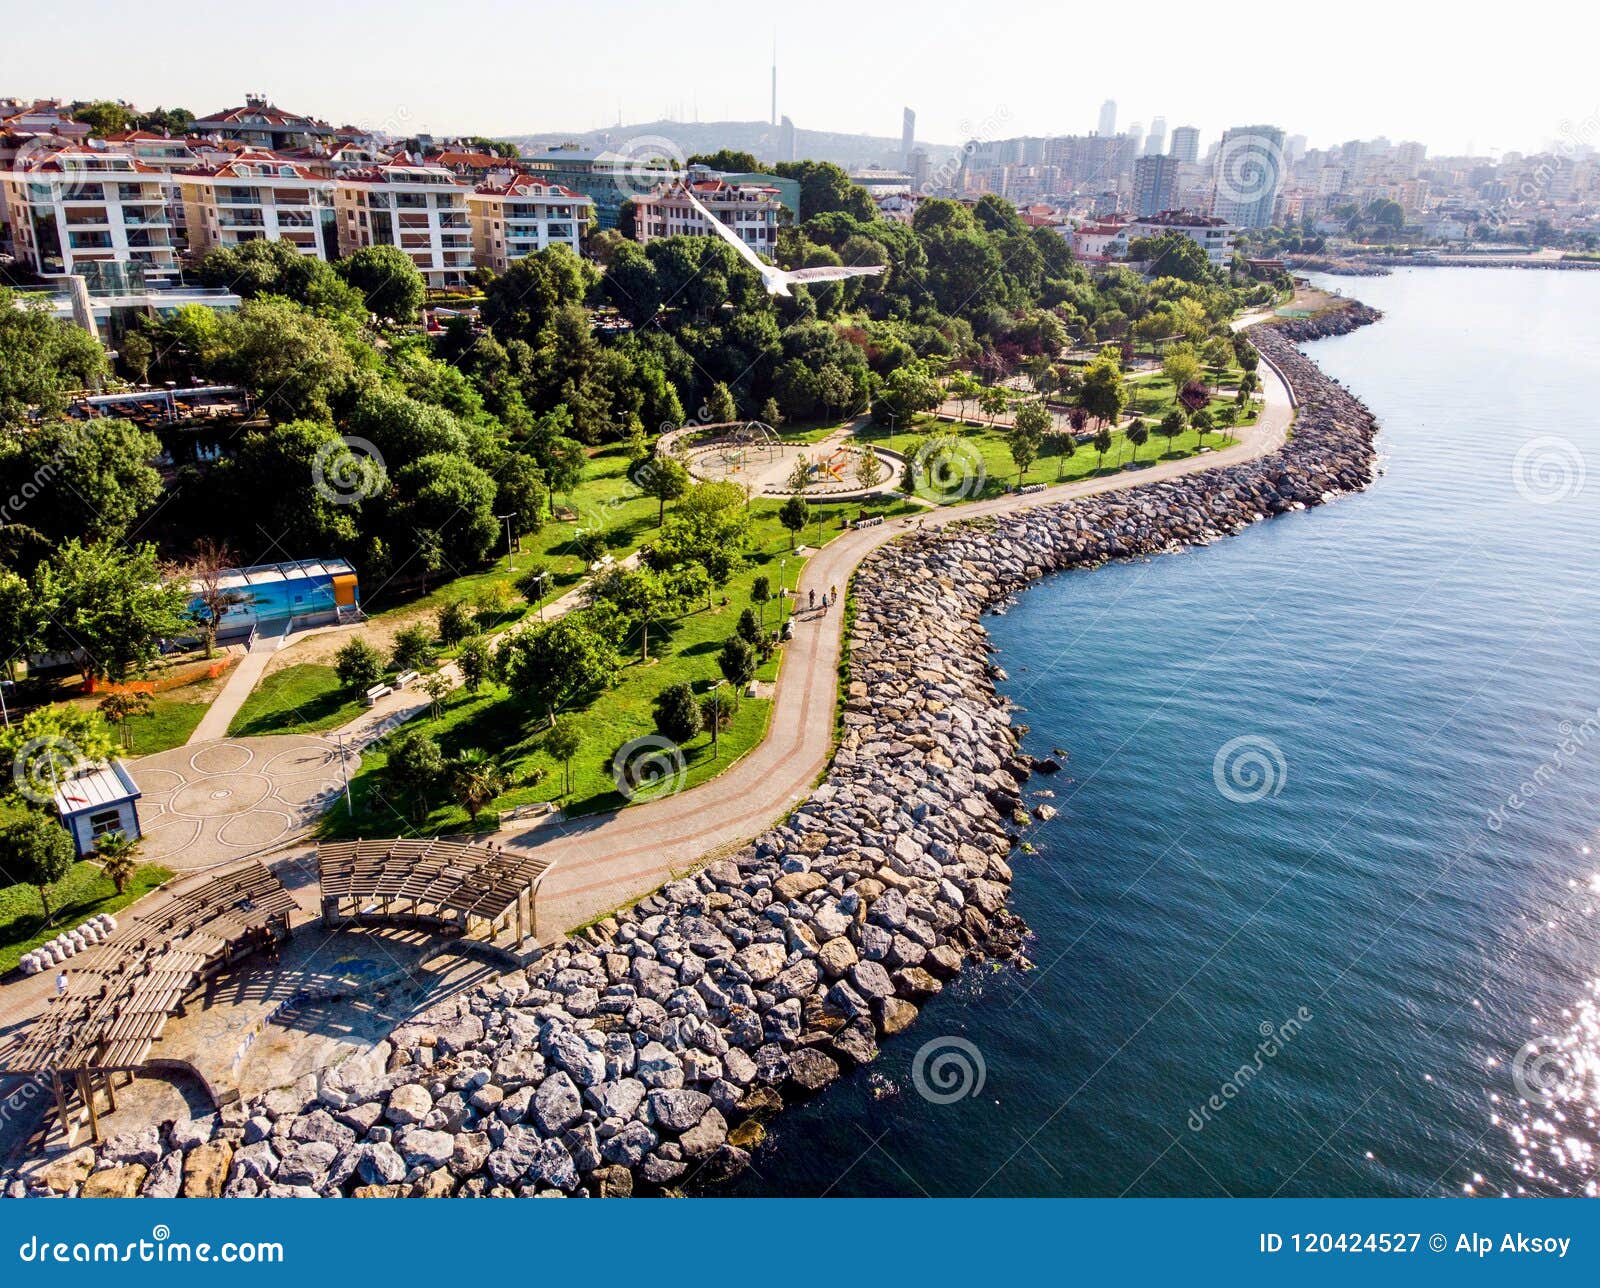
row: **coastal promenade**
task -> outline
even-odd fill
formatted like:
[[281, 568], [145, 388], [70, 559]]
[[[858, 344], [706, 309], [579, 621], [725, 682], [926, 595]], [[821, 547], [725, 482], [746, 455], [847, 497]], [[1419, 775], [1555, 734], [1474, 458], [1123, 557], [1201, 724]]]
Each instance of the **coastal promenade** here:
[[[1265, 408], [1255, 424], [1236, 431], [1238, 441], [1228, 448], [1017, 495], [937, 510], [901, 522], [847, 532], [808, 559], [797, 588], [797, 603], [803, 606], [812, 590], [820, 600], [832, 587], [841, 590], [841, 605], [828, 611], [801, 609], [794, 614], [795, 635], [785, 647], [766, 738], [727, 772], [693, 789], [604, 815], [543, 823], [526, 831], [500, 832], [494, 839], [510, 847], [533, 847], [556, 863], [541, 892], [541, 924], [555, 930], [576, 927], [652, 889], [703, 860], [752, 838], [803, 800], [824, 772], [832, 746], [842, 643], [843, 593], [851, 575], [867, 555], [915, 526], [938, 527], [979, 517], [1011, 514], [1046, 504], [1141, 486], [1265, 455], [1283, 445], [1294, 414], [1290, 391], [1265, 361], [1260, 369]], [[1248, 326], [1272, 315], [1241, 317], [1239, 325]]]

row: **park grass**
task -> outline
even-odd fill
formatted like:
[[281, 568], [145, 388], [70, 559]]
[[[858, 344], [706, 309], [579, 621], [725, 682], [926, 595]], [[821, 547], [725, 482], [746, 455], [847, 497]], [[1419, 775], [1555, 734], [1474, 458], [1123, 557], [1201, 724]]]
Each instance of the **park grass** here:
[[148, 716], [136, 716], [127, 722], [125, 752], [134, 755], [147, 755], [172, 749], [186, 743], [209, 708], [210, 700], [186, 700], [179, 696], [186, 691], [181, 689], [169, 694], [155, 694], [153, 711]]
[[363, 709], [360, 699], [352, 699], [340, 685], [334, 667], [303, 662], [265, 676], [246, 700], [228, 728], [229, 737], [297, 733], [315, 733], [338, 727], [356, 718]]
[[[577, 815], [618, 808], [628, 803], [615, 786], [611, 764], [619, 749], [634, 739], [655, 733], [654, 701], [666, 686], [686, 682], [703, 695], [721, 677], [717, 659], [722, 643], [733, 632], [757, 577], [765, 575], [775, 590], [780, 576], [791, 589], [807, 556], [790, 550], [790, 535], [776, 520], [779, 502], [762, 499], [752, 503], [751, 543], [743, 566], [715, 596], [711, 608], [700, 602], [672, 621], [651, 627], [650, 661], [640, 659], [637, 637], [631, 638], [617, 682], [573, 712], [583, 743], [571, 766], [571, 790], [566, 789], [564, 768], [543, 750], [546, 723], [543, 712], [495, 684], [473, 695], [458, 690], [447, 698], [439, 715], [422, 717], [404, 726], [432, 734], [448, 757], [474, 747], [492, 755], [510, 785], [483, 816], [479, 825], [492, 831], [495, 812], [544, 801], [562, 801], [566, 814]], [[329, 836], [434, 835], [467, 832], [472, 825], [464, 809], [444, 799], [430, 801], [426, 816], [402, 802], [385, 802], [380, 782], [387, 751], [382, 742], [365, 751], [352, 785], [354, 816], [337, 806], [323, 819], [322, 831]], [[743, 697], [730, 726], [720, 733], [715, 759], [709, 732], [703, 731], [682, 747], [685, 788], [720, 774], [764, 738], [771, 711], [771, 699]], [[812, 550], [838, 536], [841, 520], [863, 514], [904, 515], [918, 508], [893, 497], [866, 503], [834, 503], [813, 507], [816, 518], [799, 538]], [[757, 680], [771, 682], [781, 665], [781, 648], [758, 669]], [[788, 607], [770, 602], [764, 610], [768, 627], [776, 629]]]
[[16, 968], [23, 954], [100, 913], [115, 913], [172, 878], [172, 871], [150, 863], [137, 867], [124, 893], [118, 896], [112, 883], [95, 863], [81, 860], [49, 890], [53, 916], [47, 925], [40, 909], [38, 892], [33, 886], [17, 885], [0, 888], [0, 974]]

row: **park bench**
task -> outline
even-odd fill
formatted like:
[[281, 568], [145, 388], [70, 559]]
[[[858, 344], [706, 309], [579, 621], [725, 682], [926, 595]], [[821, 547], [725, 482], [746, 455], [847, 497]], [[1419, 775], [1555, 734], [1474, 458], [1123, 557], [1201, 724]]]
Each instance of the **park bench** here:
[[501, 826], [524, 819], [540, 817], [555, 812], [556, 806], [552, 801], [541, 801], [515, 807], [509, 810], [499, 811], [499, 821]]
[[381, 683], [368, 689], [364, 696], [364, 702], [366, 706], [371, 707], [375, 705], [379, 699], [389, 695], [394, 691], [389, 685]]
[[395, 690], [403, 690], [419, 678], [420, 673], [414, 670], [408, 670], [400, 673], [396, 676], [393, 686]]

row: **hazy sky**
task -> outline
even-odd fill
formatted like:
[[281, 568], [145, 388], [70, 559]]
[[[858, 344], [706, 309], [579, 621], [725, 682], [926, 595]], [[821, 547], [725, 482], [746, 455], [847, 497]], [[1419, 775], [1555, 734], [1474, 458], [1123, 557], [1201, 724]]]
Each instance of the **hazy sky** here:
[[146, 0], [80, 0], [63, 11], [39, 4], [11, 6], [0, 35], [0, 94], [124, 98], [142, 105], [183, 105], [200, 114], [240, 103], [246, 90], [266, 92], [277, 104], [327, 119], [408, 133], [572, 131], [655, 118], [766, 119], [774, 22], [778, 41], [779, 108], [801, 127], [898, 136], [902, 105], [916, 108], [920, 139], [952, 144], [965, 138], [1088, 131], [1104, 97], [1118, 100], [1120, 125], [1154, 118], [1201, 127], [1203, 147], [1227, 125], [1266, 122], [1309, 137], [1312, 147], [1374, 135], [1425, 141], [1433, 152], [1532, 148], [1567, 135], [1600, 140], [1600, 84], [1592, 74], [1593, 10], [1574, 7], [1566, 24], [1554, 5], [1529, 9], [1527, 31], [1502, 9], [1491, 32], [1474, 30], [1471, 8], [1448, 11], [1366, 0], [1321, 7], [1239, 0], [1223, 5], [1145, 3], [1114, 5], [806, 0], [805, 4], [722, 5], [706, 0], [595, 0], [554, 4], [538, 0], [281, 0], [255, 9]]

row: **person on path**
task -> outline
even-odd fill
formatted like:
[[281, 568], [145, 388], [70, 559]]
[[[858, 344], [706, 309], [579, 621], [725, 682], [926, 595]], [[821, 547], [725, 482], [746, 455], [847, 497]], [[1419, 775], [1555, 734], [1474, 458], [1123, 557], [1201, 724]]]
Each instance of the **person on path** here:
[[814, 610], [816, 606], [816, 596], [814, 587], [809, 589], [808, 594], [809, 605], [810, 609]]
[[64, 969], [58, 972], [55, 983], [55, 994], [58, 999], [66, 994], [68, 987], [68, 974]]
[[830, 604], [836, 604], [838, 595], [837, 588], [836, 586], [830, 586]]

